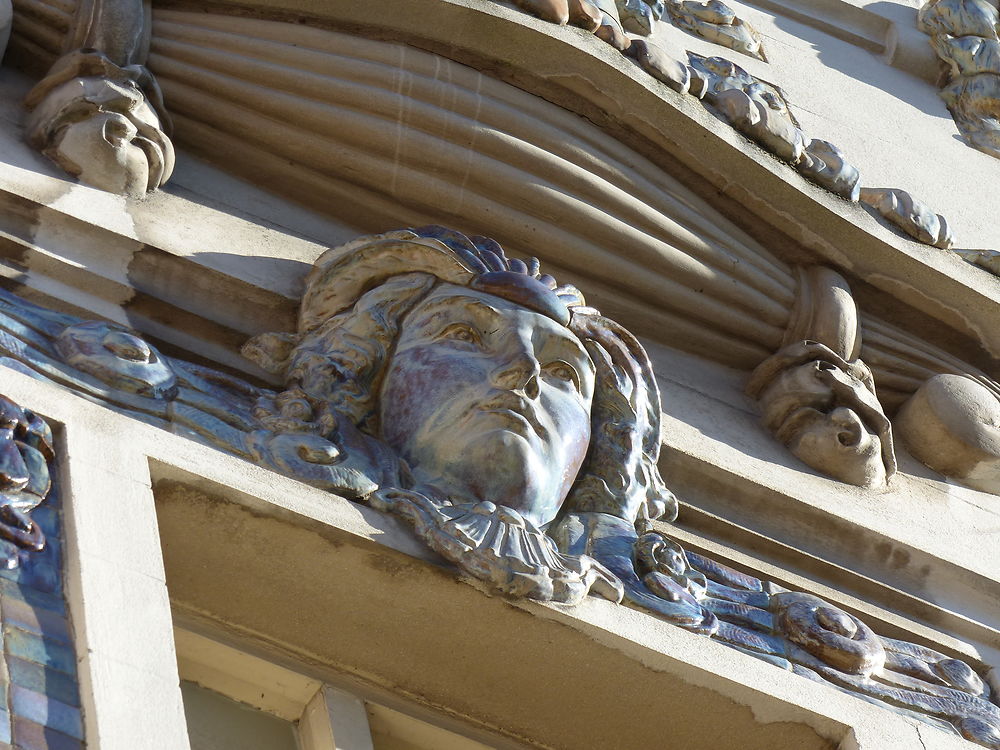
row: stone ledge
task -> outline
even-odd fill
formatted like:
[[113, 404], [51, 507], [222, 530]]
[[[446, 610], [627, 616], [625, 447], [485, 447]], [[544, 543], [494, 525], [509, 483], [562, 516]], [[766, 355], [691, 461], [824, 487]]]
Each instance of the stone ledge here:
[[[178, 470], [165, 470], [171, 478], [155, 484], [169, 590], [176, 611], [237, 640], [248, 640], [312, 665], [317, 677], [391, 689], [396, 693], [513, 739], [528, 737], [551, 748], [653, 747], [666, 740], [689, 749], [727, 747], [738, 741], [741, 748], [844, 748], [855, 726], [859, 748], [909, 748], [919, 730], [931, 748], [938, 740], [957, 748], [957, 739], [922, 727], [849, 696], [798, 678], [757, 660], [634, 611], [592, 598], [572, 609], [498, 597], [457, 581], [451, 572], [395, 550], [398, 530], [380, 530], [375, 538], [328, 525], [320, 534], [311, 519], [291, 517], [284, 509], [239, 501], [241, 493], [201, 478], [196, 488], [178, 480]], [[346, 502], [330, 496], [330, 505]]]

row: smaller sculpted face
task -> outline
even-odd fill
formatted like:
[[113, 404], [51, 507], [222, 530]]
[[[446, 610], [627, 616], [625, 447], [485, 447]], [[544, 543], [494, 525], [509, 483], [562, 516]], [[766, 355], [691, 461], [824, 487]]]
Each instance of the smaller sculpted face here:
[[504, 299], [457, 285], [442, 284], [407, 315], [383, 383], [380, 402], [381, 437], [407, 461], [419, 478], [433, 484], [456, 499], [487, 500], [514, 508], [539, 528], [554, 519], [585, 458], [590, 440], [590, 414], [595, 378], [594, 366], [581, 341], [559, 322]]
[[879, 486], [886, 482], [886, 469], [883, 462], [881, 439], [874, 429], [868, 425], [863, 417], [864, 402], [854, 400], [866, 393], [864, 386], [835, 366], [825, 362], [812, 362], [784, 371], [761, 397], [761, 402], [774, 427], [776, 436], [798, 457], [806, 463], [830, 475], [859, 486]]
[[95, 77], [81, 77], [69, 81], [54, 89], [36, 114], [35, 119], [57, 133], [54, 142], [46, 146], [46, 152], [62, 166], [88, 184], [108, 191], [139, 197], [160, 185], [171, 173], [174, 156], [171, 143], [162, 131], [159, 118], [136, 85], [126, 81], [121, 82]]

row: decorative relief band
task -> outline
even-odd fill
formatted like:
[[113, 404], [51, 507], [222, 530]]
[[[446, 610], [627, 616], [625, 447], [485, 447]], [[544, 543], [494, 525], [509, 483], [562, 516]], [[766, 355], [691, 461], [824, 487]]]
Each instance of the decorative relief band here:
[[46, 422], [41, 418], [0, 395], [0, 566], [10, 569], [17, 567], [34, 552], [39, 552], [45, 548], [45, 536], [38, 524], [31, 519], [31, 512], [45, 500], [51, 487], [50, 464], [54, 457], [52, 434]]
[[[420, 538], [463, 572], [506, 594], [574, 604], [590, 593], [628, 604], [692, 631], [717, 639], [798, 674], [868, 696], [990, 747], [1000, 747], [1000, 712], [981, 679], [965, 664], [916, 645], [880, 638], [858, 619], [809, 594], [789, 592], [682, 549], [654, 519], [674, 519], [678, 504], [659, 476], [660, 400], [652, 368], [641, 345], [626, 329], [587, 305], [580, 291], [543, 273], [537, 261], [512, 259], [493, 241], [433, 226], [358, 239], [324, 253], [307, 279], [297, 331], [260, 335], [247, 344], [246, 355], [281, 377], [283, 389], [274, 393], [162, 355], [139, 337], [115, 326], [47, 312], [4, 293], [0, 305], [0, 325], [19, 340], [2, 363], [72, 388], [146, 421], [205, 440], [259, 464], [394, 515], [408, 522]], [[801, 300], [787, 335], [791, 340], [808, 332], [824, 341], [791, 343], [776, 371], [819, 371], [834, 400], [847, 399], [828, 413], [806, 406], [841, 432], [840, 410], [872, 426], [877, 405], [857, 358], [859, 327], [845, 283], [832, 271], [802, 271]], [[892, 448], [886, 421], [874, 442], [887, 462]]]

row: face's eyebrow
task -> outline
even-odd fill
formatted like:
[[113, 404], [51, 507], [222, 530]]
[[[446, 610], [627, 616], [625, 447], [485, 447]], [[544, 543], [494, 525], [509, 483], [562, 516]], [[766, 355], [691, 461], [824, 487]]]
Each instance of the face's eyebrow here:
[[596, 373], [596, 366], [586, 348], [572, 332], [566, 329], [564, 334], [561, 330], [558, 335], [547, 335], [541, 345], [540, 350], [569, 350], [574, 358], [585, 363], [590, 370]]
[[482, 300], [473, 297], [461, 295], [454, 296], [444, 297], [426, 303], [415, 322], [422, 325], [433, 322], [437, 317], [446, 314], [454, 315], [456, 306], [462, 309], [471, 309], [480, 318], [486, 318], [492, 322], [501, 317], [501, 312]]
[[[463, 310], [471, 310], [484, 327], [489, 324], [502, 323], [503, 313], [480, 298], [463, 295], [454, 295], [436, 299], [426, 303], [413, 322], [417, 325], [428, 325], [434, 323], [439, 316], [454, 316], [456, 306]], [[545, 333], [544, 339], [540, 341], [536, 350], [540, 353], [544, 350], [554, 348], [570, 350], [573, 357], [585, 363], [592, 372], [596, 372], [596, 367], [585, 347], [569, 329], [561, 329], [555, 336], [550, 329], [542, 329]]]

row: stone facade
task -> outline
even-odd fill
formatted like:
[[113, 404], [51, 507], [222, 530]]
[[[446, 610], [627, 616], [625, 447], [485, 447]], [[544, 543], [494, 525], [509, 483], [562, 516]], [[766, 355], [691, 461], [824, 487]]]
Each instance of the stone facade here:
[[[1000, 488], [1000, 290], [993, 159], [996, 6], [988, 2], [877, 3], [416, 0], [229, 3], [14, 0], [0, 10], [0, 234], [0, 383], [18, 417], [1, 452], [0, 552], [11, 562], [0, 595], [9, 718], [0, 738], [23, 750], [80, 747], [203, 750], [254, 740], [266, 750], [297, 742], [304, 750], [647, 747], [1000, 748], [997, 519]], [[45, 467], [30, 449], [55, 463], [56, 489], [46, 496], [31, 470]], [[240, 711], [262, 721], [239, 735]]]

